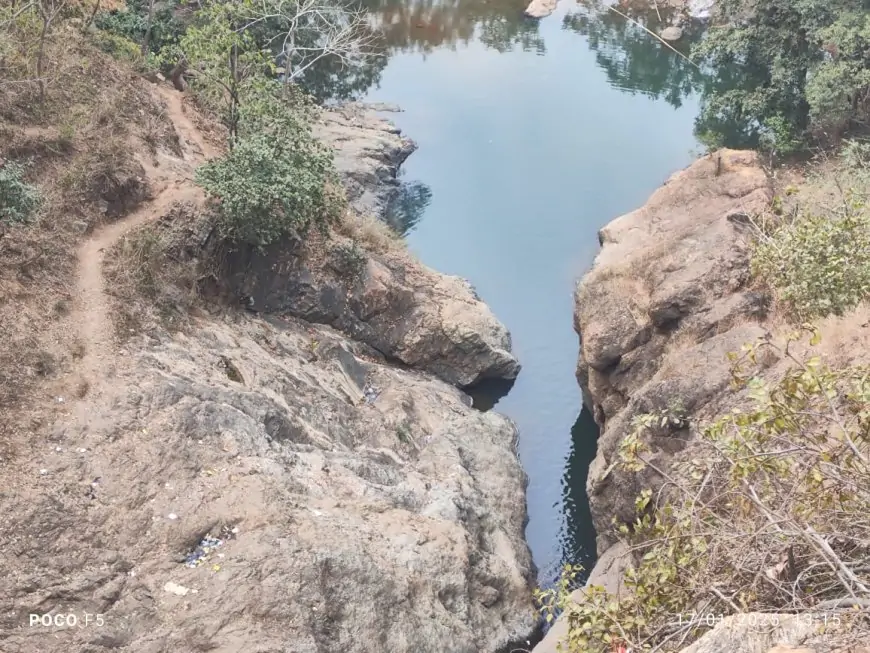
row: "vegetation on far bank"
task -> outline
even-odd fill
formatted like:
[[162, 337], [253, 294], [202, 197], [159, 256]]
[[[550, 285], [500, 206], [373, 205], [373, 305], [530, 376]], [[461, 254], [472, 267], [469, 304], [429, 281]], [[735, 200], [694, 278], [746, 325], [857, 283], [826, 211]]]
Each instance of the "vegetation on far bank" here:
[[847, 133], [866, 127], [870, 112], [870, 10], [862, 0], [718, 0], [716, 21], [692, 54], [711, 71], [709, 86], [703, 93], [702, 110], [697, 122], [699, 136], [711, 146], [767, 147], [781, 154], [792, 154], [813, 145], [835, 143]]

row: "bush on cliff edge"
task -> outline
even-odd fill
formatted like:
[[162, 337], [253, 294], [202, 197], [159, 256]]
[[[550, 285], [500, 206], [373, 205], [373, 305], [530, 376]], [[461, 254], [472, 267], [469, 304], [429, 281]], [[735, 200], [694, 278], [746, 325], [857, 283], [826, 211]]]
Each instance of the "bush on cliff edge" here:
[[[819, 170], [802, 190], [794, 187], [785, 190], [793, 207], [784, 211], [782, 198], [774, 198], [772, 215], [761, 216], [752, 222], [757, 226], [752, 259], [752, 272], [773, 288], [787, 314], [798, 321], [843, 314], [870, 296], [870, 212], [867, 208], [866, 144], [858, 142], [847, 142], [839, 159], [820, 162]], [[820, 192], [826, 196], [822, 202], [811, 196]]]
[[320, 224], [339, 215], [342, 205], [341, 195], [332, 191], [336, 186], [331, 151], [312, 136], [306, 107], [301, 107], [302, 99], [289, 100], [276, 83], [267, 83], [252, 91], [257, 96], [245, 102], [240, 108], [239, 133], [231, 150], [223, 157], [211, 161], [197, 169], [197, 182], [211, 195], [219, 200], [218, 225], [223, 236], [231, 240], [261, 246], [273, 243], [285, 236], [300, 233], [313, 224]]

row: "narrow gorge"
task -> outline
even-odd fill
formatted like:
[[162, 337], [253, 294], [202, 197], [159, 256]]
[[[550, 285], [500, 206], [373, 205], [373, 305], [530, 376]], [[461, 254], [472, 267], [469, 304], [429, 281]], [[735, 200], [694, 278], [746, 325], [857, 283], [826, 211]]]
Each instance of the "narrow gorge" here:
[[0, 5], [0, 649], [4, 653], [290, 653], [865, 653], [870, 623], [870, 429], [870, 147], [863, 135], [870, 113], [870, 21], [861, 1], [679, 0], [598, 2], [541, 0], [201, 0], [28, 0]]

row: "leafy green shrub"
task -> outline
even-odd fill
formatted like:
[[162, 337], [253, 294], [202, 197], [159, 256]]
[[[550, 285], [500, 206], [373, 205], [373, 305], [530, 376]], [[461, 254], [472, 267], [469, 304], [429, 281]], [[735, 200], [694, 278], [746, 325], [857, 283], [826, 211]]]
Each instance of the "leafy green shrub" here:
[[853, 201], [848, 212], [841, 216], [825, 216], [814, 214], [801, 214], [793, 221], [783, 225], [769, 235], [762, 234], [754, 249], [752, 264], [754, 273], [758, 274], [776, 288], [795, 316], [802, 319], [842, 314], [870, 295], [870, 219], [860, 202]]
[[[610, 653], [620, 644], [633, 651], [673, 651], [682, 649], [729, 614], [748, 612], [795, 612], [804, 616], [825, 613], [829, 627], [836, 621], [858, 633], [870, 634], [870, 614], [852, 609], [870, 601], [870, 572], [865, 564], [870, 551], [870, 488], [866, 482], [870, 469], [870, 368], [860, 366], [837, 370], [824, 366], [818, 358], [801, 359], [789, 351], [801, 334], [795, 332], [781, 349], [768, 341], [745, 347], [743, 357], [733, 356], [735, 385], [746, 390], [751, 403], [747, 410], [734, 410], [707, 425], [682, 460], [666, 473], [667, 485], [656, 495], [645, 489], [636, 501], [637, 520], [618, 529], [631, 545], [634, 556], [623, 577], [623, 589], [617, 597], [596, 586], [583, 588], [578, 602], [570, 597], [577, 569], [569, 567], [556, 587], [537, 594], [547, 621], [563, 610], [569, 626], [564, 646], [568, 653]], [[758, 354], [771, 346], [793, 366], [779, 381], [768, 384], [753, 375]], [[636, 441], [648, 438], [646, 431], [658, 418], [639, 420], [635, 441], [620, 452], [629, 469], [655, 465]], [[815, 331], [809, 345], [819, 343]]]
[[330, 150], [317, 141], [312, 135], [306, 107], [293, 106], [289, 99], [277, 96], [277, 85], [266, 84], [247, 91], [251, 94], [240, 107], [239, 135], [228, 154], [205, 164], [197, 170], [197, 182], [211, 195], [219, 200], [219, 227], [223, 235], [231, 240], [263, 246], [336, 216], [339, 208], [328, 188], [335, 175]]
[[41, 203], [41, 196], [35, 187], [24, 182], [24, 167], [17, 163], [0, 161], [0, 222], [11, 223], [25, 223], [30, 219]]
[[[149, 7], [149, 0], [127, 0], [125, 9], [102, 12], [95, 17], [94, 24], [98, 29], [110, 34], [123, 38], [138, 44], [144, 43], [148, 25], [147, 19]], [[156, 8], [152, 17], [151, 32], [149, 39], [149, 51], [156, 54], [163, 48], [177, 43], [184, 31], [184, 26], [174, 15], [175, 2], [169, 2]], [[141, 51], [141, 44], [136, 47]]]
[[117, 59], [129, 62], [138, 62], [142, 59], [140, 46], [125, 36], [109, 32], [98, 32], [94, 39], [95, 44], [103, 51]]
[[870, 142], [856, 139], [851, 139], [843, 142], [841, 149], [841, 156], [847, 168], [851, 170], [861, 170], [870, 167]]
[[355, 242], [349, 243], [341, 243], [334, 246], [332, 250], [333, 254], [333, 264], [337, 271], [351, 279], [355, 279], [361, 276], [365, 269], [368, 259], [368, 257], [363, 249]]

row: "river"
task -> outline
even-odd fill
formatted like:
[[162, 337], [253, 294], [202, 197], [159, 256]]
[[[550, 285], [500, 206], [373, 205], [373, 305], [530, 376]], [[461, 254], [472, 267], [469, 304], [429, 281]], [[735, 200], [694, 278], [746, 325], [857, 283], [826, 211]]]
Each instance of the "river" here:
[[[689, 164], [699, 149], [692, 130], [698, 107], [696, 70], [655, 40], [611, 11], [591, 9], [563, 0], [553, 15], [538, 22], [522, 17], [523, 0], [369, 0], [373, 18], [386, 34], [387, 55], [382, 68], [355, 82], [366, 90], [364, 100], [398, 104], [404, 111], [387, 116], [420, 146], [403, 167], [404, 190], [392, 216], [406, 233], [411, 250], [435, 270], [467, 277], [510, 330], [523, 370], [515, 385], [496, 407], [519, 424], [521, 461], [529, 477], [527, 538], [543, 583], [549, 583], [563, 562], [593, 562], [594, 542], [584, 488], [587, 467], [595, 451], [596, 425], [584, 410], [574, 373], [579, 341], [572, 327], [572, 294], [575, 282], [590, 265], [598, 248], [597, 229], [616, 217], [639, 206], [673, 172]], [[637, 16], [651, 25], [655, 20], [648, 11]]]

